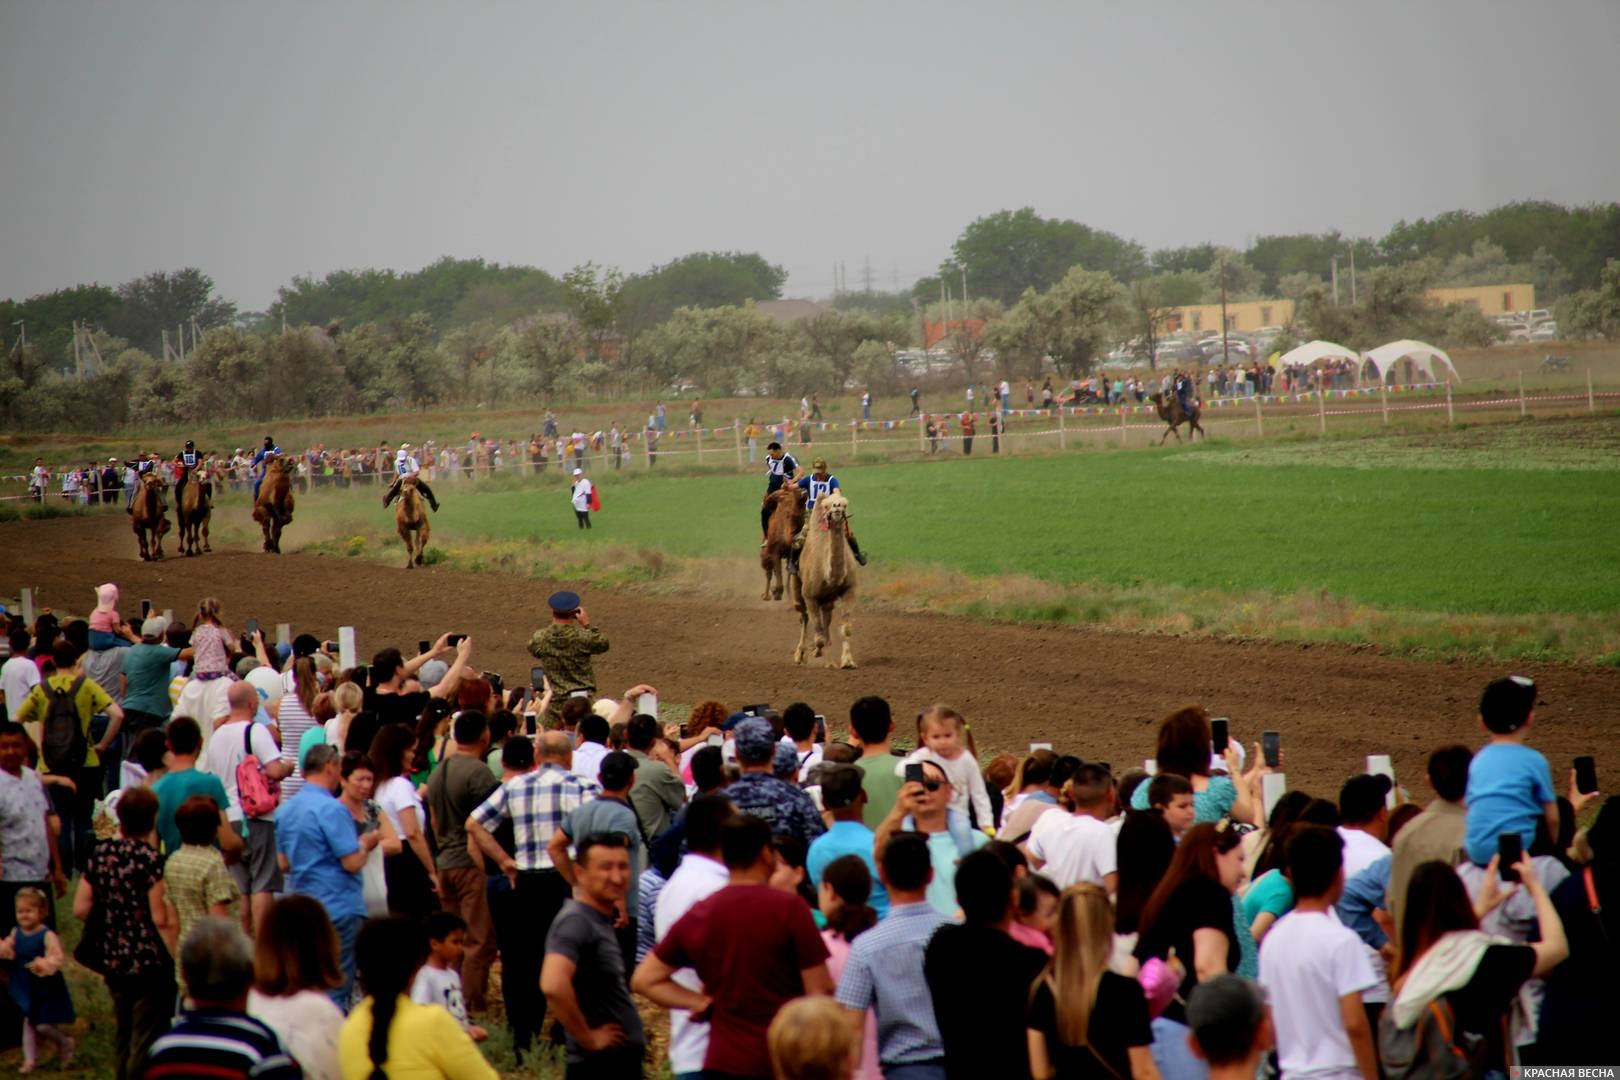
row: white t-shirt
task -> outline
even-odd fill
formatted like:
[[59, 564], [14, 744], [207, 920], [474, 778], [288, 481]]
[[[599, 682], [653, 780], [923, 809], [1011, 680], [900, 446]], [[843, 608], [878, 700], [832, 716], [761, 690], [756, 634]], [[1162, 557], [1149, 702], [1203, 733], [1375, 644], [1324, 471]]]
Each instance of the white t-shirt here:
[[[204, 750], [198, 767], [217, 776], [224, 786], [231, 805], [227, 809], [227, 817], [232, 822], [240, 822], [243, 816], [240, 806], [240, 797], [236, 777], [237, 767], [245, 757], [243, 726], [247, 721], [236, 721], [217, 728]], [[254, 722], [250, 738], [253, 753], [261, 763], [267, 766], [281, 759], [281, 751], [265, 726]], [[274, 821], [274, 810], [268, 814], [259, 816], [256, 820]]]
[[38, 666], [26, 655], [12, 657], [0, 665], [0, 692], [4, 692], [4, 700], [9, 714], [15, 715], [33, 687], [41, 682]]
[[375, 799], [399, 836], [403, 838], [405, 834], [401, 824], [400, 815], [405, 808], [415, 809], [418, 827], [422, 828], [426, 820], [423, 810], [423, 805], [414, 786], [406, 776], [399, 776], [388, 780], [376, 790]]
[[1117, 840], [1115, 832], [1107, 823], [1089, 815], [1072, 815], [1060, 812], [1042, 814], [1035, 822], [1027, 846], [1028, 854], [1045, 862], [1040, 872], [1055, 882], [1060, 889], [1082, 882], [1102, 885], [1105, 876], [1117, 870]]
[[[661, 941], [680, 918], [699, 902], [726, 887], [730, 878], [725, 866], [716, 860], [698, 854], [687, 854], [660, 892], [655, 907], [655, 940]], [[692, 1024], [687, 1010], [671, 1009], [668, 1057], [671, 1071], [677, 1074], [701, 1072], [708, 1047], [709, 1024]], [[673, 980], [691, 990], [702, 991], [701, 981], [692, 969], [684, 968], [674, 973]]]
[[590, 479], [582, 477], [573, 484], [572, 499], [573, 508], [577, 511], [587, 511], [590, 507], [590, 497], [593, 489]]
[[306, 1080], [341, 1080], [337, 1040], [345, 1017], [325, 992], [304, 990], [285, 997], [271, 997], [250, 989], [247, 1012], [262, 1021], [276, 1033], [288, 1051], [301, 1066]]
[[1330, 914], [1293, 911], [1279, 919], [1264, 938], [1259, 951], [1259, 976], [1271, 1004], [1281, 1071], [1283, 1077], [1310, 1077], [1314, 1080], [1360, 1080], [1360, 1073], [1343, 1024], [1340, 1002], [1342, 996], [1364, 992], [1378, 982], [1360, 938]]
[[424, 1005], [436, 1005], [445, 1008], [465, 1031], [468, 1027], [468, 1019], [464, 1002], [461, 977], [454, 969], [441, 969], [424, 964], [416, 974], [411, 991], [411, 1001]]
[[601, 743], [582, 741], [573, 749], [572, 762], [569, 771], [581, 778], [593, 782], [597, 782], [602, 760], [609, 752], [607, 747]]
[[1348, 829], [1341, 826], [1336, 830], [1344, 842], [1343, 861], [1345, 880], [1350, 879], [1384, 856], [1390, 854], [1390, 849], [1375, 837], [1361, 829]]
[[808, 780], [811, 769], [823, 761], [824, 744], [814, 743], [809, 751], [801, 751], [794, 744], [794, 751], [799, 763], [798, 781], [801, 785]]

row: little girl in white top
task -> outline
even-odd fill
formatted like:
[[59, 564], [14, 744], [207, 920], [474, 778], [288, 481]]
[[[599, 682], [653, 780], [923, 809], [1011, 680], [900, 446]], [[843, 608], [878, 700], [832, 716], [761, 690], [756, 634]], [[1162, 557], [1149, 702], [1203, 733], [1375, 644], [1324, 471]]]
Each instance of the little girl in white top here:
[[953, 790], [949, 808], [971, 816], [974, 826], [980, 829], [994, 829], [993, 812], [971, 735], [964, 718], [948, 706], [936, 704], [923, 711], [917, 721], [919, 748], [906, 758], [907, 762], [930, 760], [943, 769], [951, 782]]

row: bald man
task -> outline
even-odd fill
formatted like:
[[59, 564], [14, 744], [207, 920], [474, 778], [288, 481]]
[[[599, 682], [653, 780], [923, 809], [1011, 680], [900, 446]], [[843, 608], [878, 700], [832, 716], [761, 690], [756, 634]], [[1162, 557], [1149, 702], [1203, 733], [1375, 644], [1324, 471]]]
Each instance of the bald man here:
[[243, 929], [251, 936], [271, 906], [276, 893], [282, 891], [283, 881], [276, 854], [274, 808], [258, 815], [244, 815], [237, 779], [238, 767], [251, 754], [268, 780], [279, 781], [292, 773], [296, 763], [282, 760], [280, 744], [267, 725], [255, 722], [260, 702], [258, 691], [246, 682], [232, 683], [227, 693], [229, 712], [219, 723], [197, 767], [216, 776], [224, 786], [229, 802], [225, 812], [231, 827], [244, 838], [242, 858], [228, 868], [249, 903], [243, 905]]

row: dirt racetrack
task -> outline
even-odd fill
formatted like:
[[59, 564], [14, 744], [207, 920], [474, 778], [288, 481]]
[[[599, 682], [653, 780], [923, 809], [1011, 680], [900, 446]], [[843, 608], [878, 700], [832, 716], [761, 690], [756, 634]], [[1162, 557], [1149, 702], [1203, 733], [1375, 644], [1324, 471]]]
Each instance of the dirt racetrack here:
[[[1289, 786], [1331, 798], [1368, 753], [1392, 753], [1399, 780], [1425, 801], [1422, 772], [1426, 752], [1444, 741], [1482, 742], [1474, 717], [1479, 691], [1502, 668], [1414, 662], [1363, 649], [1107, 634], [1079, 628], [982, 623], [953, 617], [855, 612], [855, 672], [792, 666], [798, 623], [787, 606], [596, 590], [584, 595], [590, 618], [607, 633], [613, 648], [595, 665], [602, 691], [615, 696], [637, 681], [651, 682], [669, 702], [811, 702], [842, 733], [849, 703], [864, 694], [883, 694], [895, 707], [897, 730], [908, 736], [917, 708], [934, 701], [950, 702], [970, 718], [980, 748], [1022, 752], [1033, 739], [1123, 769], [1153, 755], [1156, 721], [1188, 700], [1232, 718], [1232, 733], [1252, 745], [1266, 728], [1281, 730]], [[232, 630], [254, 615], [267, 629], [282, 621], [329, 639], [340, 625], [354, 625], [362, 658], [389, 644], [409, 651], [417, 640], [451, 630], [473, 635], [477, 666], [502, 672], [513, 686], [527, 678], [527, 638], [545, 622], [544, 597], [569, 583], [429, 568], [407, 571], [371, 560], [294, 553], [276, 557], [245, 549], [142, 564], [124, 513], [0, 525], [0, 595], [36, 586], [42, 605], [87, 615], [97, 582], [119, 583], [125, 614], [138, 613], [141, 597], [187, 618], [202, 595], [219, 596]], [[1543, 698], [1531, 743], [1549, 757], [1561, 793], [1573, 755], [1592, 753], [1610, 792], [1620, 776], [1620, 670], [1591, 666], [1519, 665], [1539, 683]], [[289, 548], [298, 543], [296, 521], [288, 533]]]

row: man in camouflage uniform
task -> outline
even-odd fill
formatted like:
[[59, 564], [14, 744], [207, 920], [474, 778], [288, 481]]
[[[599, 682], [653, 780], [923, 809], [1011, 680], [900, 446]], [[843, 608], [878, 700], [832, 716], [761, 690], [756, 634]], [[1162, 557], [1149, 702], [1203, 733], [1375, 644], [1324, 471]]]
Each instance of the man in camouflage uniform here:
[[551, 595], [547, 601], [552, 613], [551, 625], [534, 633], [529, 642], [528, 651], [544, 669], [552, 687], [553, 697], [544, 716], [545, 727], [552, 729], [560, 728], [562, 707], [571, 696], [595, 697], [596, 685], [592, 656], [607, 652], [610, 644], [601, 630], [590, 626], [587, 614], [577, 593], [563, 591]]
[[739, 778], [725, 787], [725, 794], [741, 812], [758, 816], [771, 825], [773, 834], [794, 836], [807, 845], [827, 830], [813, 801], [802, 789], [773, 775], [773, 760], [778, 741], [770, 721], [760, 717], [748, 717], [737, 725], [734, 732], [734, 745], [740, 772]]

